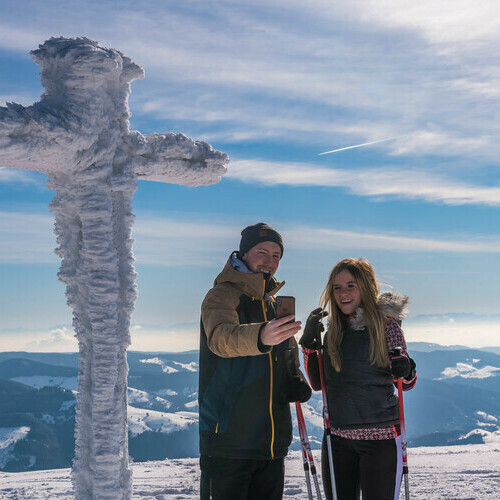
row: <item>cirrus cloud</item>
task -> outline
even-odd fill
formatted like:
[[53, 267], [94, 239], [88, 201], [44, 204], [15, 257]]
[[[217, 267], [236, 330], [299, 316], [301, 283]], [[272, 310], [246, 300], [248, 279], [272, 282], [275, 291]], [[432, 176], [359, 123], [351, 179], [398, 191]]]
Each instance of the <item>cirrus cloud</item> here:
[[240, 160], [231, 163], [226, 177], [248, 183], [257, 183], [267, 185], [312, 186], [335, 187], [345, 188], [355, 195], [385, 198], [416, 199], [452, 205], [483, 205], [496, 206], [500, 205], [500, 186], [478, 186], [455, 180], [430, 172], [403, 167], [343, 169], [319, 167], [313, 164], [276, 162], [257, 160]]

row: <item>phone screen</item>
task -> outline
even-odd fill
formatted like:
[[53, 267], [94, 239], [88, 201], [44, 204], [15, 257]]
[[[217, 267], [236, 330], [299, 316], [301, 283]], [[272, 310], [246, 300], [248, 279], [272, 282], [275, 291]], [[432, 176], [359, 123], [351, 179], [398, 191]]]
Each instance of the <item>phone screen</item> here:
[[295, 314], [295, 297], [289, 296], [277, 296], [275, 304], [276, 306], [276, 318], [281, 318], [286, 316]]

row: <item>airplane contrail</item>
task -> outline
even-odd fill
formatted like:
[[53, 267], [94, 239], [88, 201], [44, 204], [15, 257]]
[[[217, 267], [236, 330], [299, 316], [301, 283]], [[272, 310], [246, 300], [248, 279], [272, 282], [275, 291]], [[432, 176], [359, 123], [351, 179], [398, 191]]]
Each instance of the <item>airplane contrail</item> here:
[[357, 148], [371, 145], [396, 139], [402, 136], [395, 136], [397, 137], [393, 137], [379, 140], [360, 144], [346, 147], [320, 153], [317, 155], [324, 155], [328, 154], [342, 151]]

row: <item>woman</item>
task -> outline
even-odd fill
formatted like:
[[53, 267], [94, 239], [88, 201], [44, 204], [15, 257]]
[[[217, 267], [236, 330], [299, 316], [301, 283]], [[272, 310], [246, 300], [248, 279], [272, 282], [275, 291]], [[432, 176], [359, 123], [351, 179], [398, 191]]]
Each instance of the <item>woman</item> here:
[[[334, 265], [321, 298], [321, 307], [310, 314], [300, 342], [303, 348], [307, 371], [313, 390], [321, 389], [318, 360], [316, 349], [321, 346], [322, 317], [328, 314], [328, 329], [324, 337], [323, 358], [328, 409], [330, 419], [334, 473], [338, 500], [356, 500], [360, 488], [363, 493], [363, 500], [392, 500], [398, 498], [402, 471], [398, 400], [394, 390], [394, 379], [403, 378], [403, 390], [410, 390], [416, 383], [415, 363], [409, 358], [400, 324], [409, 298], [387, 293], [379, 295], [379, 288], [372, 266], [365, 259], [345, 259]], [[322, 454], [323, 481], [327, 498], [332, 498], [326, 441], [324, 439]]]

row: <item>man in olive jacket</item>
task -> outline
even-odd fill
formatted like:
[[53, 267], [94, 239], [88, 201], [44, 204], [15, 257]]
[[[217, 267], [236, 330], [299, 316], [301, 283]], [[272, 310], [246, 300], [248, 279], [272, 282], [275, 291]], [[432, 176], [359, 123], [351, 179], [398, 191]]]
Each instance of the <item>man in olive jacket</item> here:
[[275, 320], [274, 295], [285, 283], [278, 283], [274, 276], [283, 254], [283, 242], [280, 234], [267, 224], [259, 223], [243, 229], [239, 251], [232, 253], [227, 263], [203, 301], [201, 312], [199, 403], [201, 490], [201, 500], [278, 500], [282, 498], [284, 483], [284, 461], [292, 436], [292, 429], [289, 402], [309, 400], [311, 391], [298, 367], [297, 345], [293, 336], [302, 326], [293, 315]]

